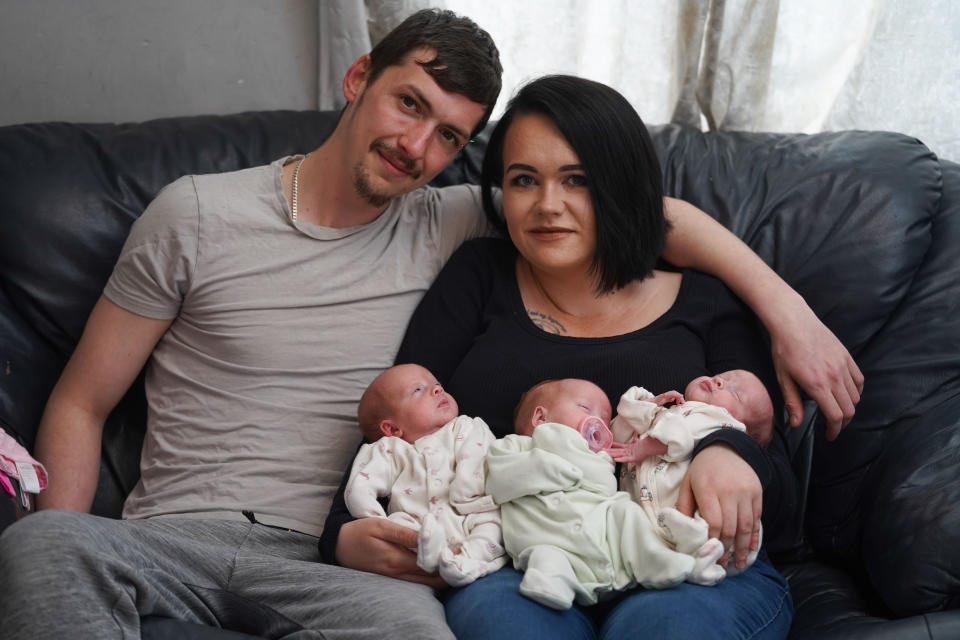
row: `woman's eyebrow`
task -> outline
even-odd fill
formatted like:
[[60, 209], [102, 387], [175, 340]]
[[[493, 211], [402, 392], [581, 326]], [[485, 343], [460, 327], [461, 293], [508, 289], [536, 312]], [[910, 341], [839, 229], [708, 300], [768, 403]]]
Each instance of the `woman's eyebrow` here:
[[[512, 163], [507, 167], [505, 171], [508, 172], [512, 170], [520, 170], [538, 173], [537, 169], [533, 166], [522, 163]], [[563, 165], [558, 168], [558, 171], [562, 172], [575, 171], [583, 171], [583, 164], [569, 164], [567, 165]]]

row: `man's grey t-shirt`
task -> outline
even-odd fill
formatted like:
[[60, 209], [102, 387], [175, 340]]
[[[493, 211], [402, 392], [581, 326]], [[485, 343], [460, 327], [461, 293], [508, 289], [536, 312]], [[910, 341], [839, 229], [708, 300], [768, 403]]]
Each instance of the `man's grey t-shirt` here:
[[282, 159], [267, 166], [223, 174], [187, 176], [167, 186], [134, 225], [104, 293], [112, 302], [137, 315], [174, 321], [157, 345], [147, 365], [148, 426], [141, 459], [141, 478], [124, 505], [124, 518], [171, 515], [202, 518], [242, 519], [241, 510], [250, 509], [260, 521], [319, 535], [333, 496], [361, 438], [355, 410], [363, 390], [378, 373], [391, 365], [412, 311], [451, 253], [465, 240], [487, 232], [476, 187], [423, 188], [394, 200], [373, 223], [338, 230], [292, 221], [281, 180]]

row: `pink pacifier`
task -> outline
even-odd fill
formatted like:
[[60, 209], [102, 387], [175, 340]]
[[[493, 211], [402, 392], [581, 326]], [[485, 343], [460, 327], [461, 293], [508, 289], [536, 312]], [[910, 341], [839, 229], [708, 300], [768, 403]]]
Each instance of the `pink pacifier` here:
[[596, 452], [607, 449], [612, 445], [613, 441], [612, 433], [603, 420], [595, 416], [586, 416], [581, 421], [577, 429], [587, 442], [591, 451]]

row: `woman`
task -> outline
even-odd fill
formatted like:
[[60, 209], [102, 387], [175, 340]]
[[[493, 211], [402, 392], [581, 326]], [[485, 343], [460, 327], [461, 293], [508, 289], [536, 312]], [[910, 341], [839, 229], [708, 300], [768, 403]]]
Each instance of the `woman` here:
[[[655, 393], [682, 387], [698, 376], [738, 367], [756, 372], [782, 405], [771, 363], [748, 312], [719, 281], [695, 272], [670, 272], [654, 269], [667, 234], [659, 164], [644, 124], [623, 96], [603, 85], [574, 77], [553, 76], [533, 81], [516, 95], [491, 137], [483, 170], [482, 189], [488, 217], [508, 234], [509, 240], [483, 239], [466, 244], [451, 258], [413, 317], [397, 360], [424, 364], [458, 400], [463, 413], [482, 416], [500, 437], [511, 430], [513, 409], [523, 391], [546, 378], [583, 377], [599, 383], [613, 402], [631, 385], [641, 384]], [[458, 638], [539, 637], [563, 638], [628, 637], [641, 630], [653, 637], [786, 637], [793, 610], [786, 583], [762, 553], [760, 561], [741, 575], [709, 588], [685, 584], [663, 591], [632, 590], [596, 607], [551, 611], [518, 594], [519, 574], [509, 567], [454, 592], [446, 599], [447, 620]], [[729, 548], [737, 534], [736, 561], [741, 567], [762, 508], [769, 547], [777, 545], [777, 523], [790, 522], [797, 496], [780, 427], [766, 451], [742, 433], [724, 430], [706, 439], [692, 462], [687, 476], [697, 508]], [[494, 187], [502, 190], [502, 218], [495, 204]], [[692, 510], [689, 499], [679, 506]]]

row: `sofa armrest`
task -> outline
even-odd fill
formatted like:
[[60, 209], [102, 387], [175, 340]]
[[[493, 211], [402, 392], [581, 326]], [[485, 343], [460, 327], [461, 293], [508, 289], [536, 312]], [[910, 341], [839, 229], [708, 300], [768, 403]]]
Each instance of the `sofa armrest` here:
[[873, 584], [889, 608], [898, 616], [960, 607], [960, 546], [956, 537], [960, 529], [960, 435], [960, 395], [955, 395], [915, 419], [902, 422], [891, 433], [883, 454], [864, 480], [863, 526], [861, 554], [863, 564]]
[[883, 606], [861, 588], [847, 571], [816, 562], [779, 567], [790, 585], [795, 611], [794, 621], [789, 640], [945, 640], [960, 637], [960, 611], [951, 611], [912, 616], [897, 620], [889, 620]]

